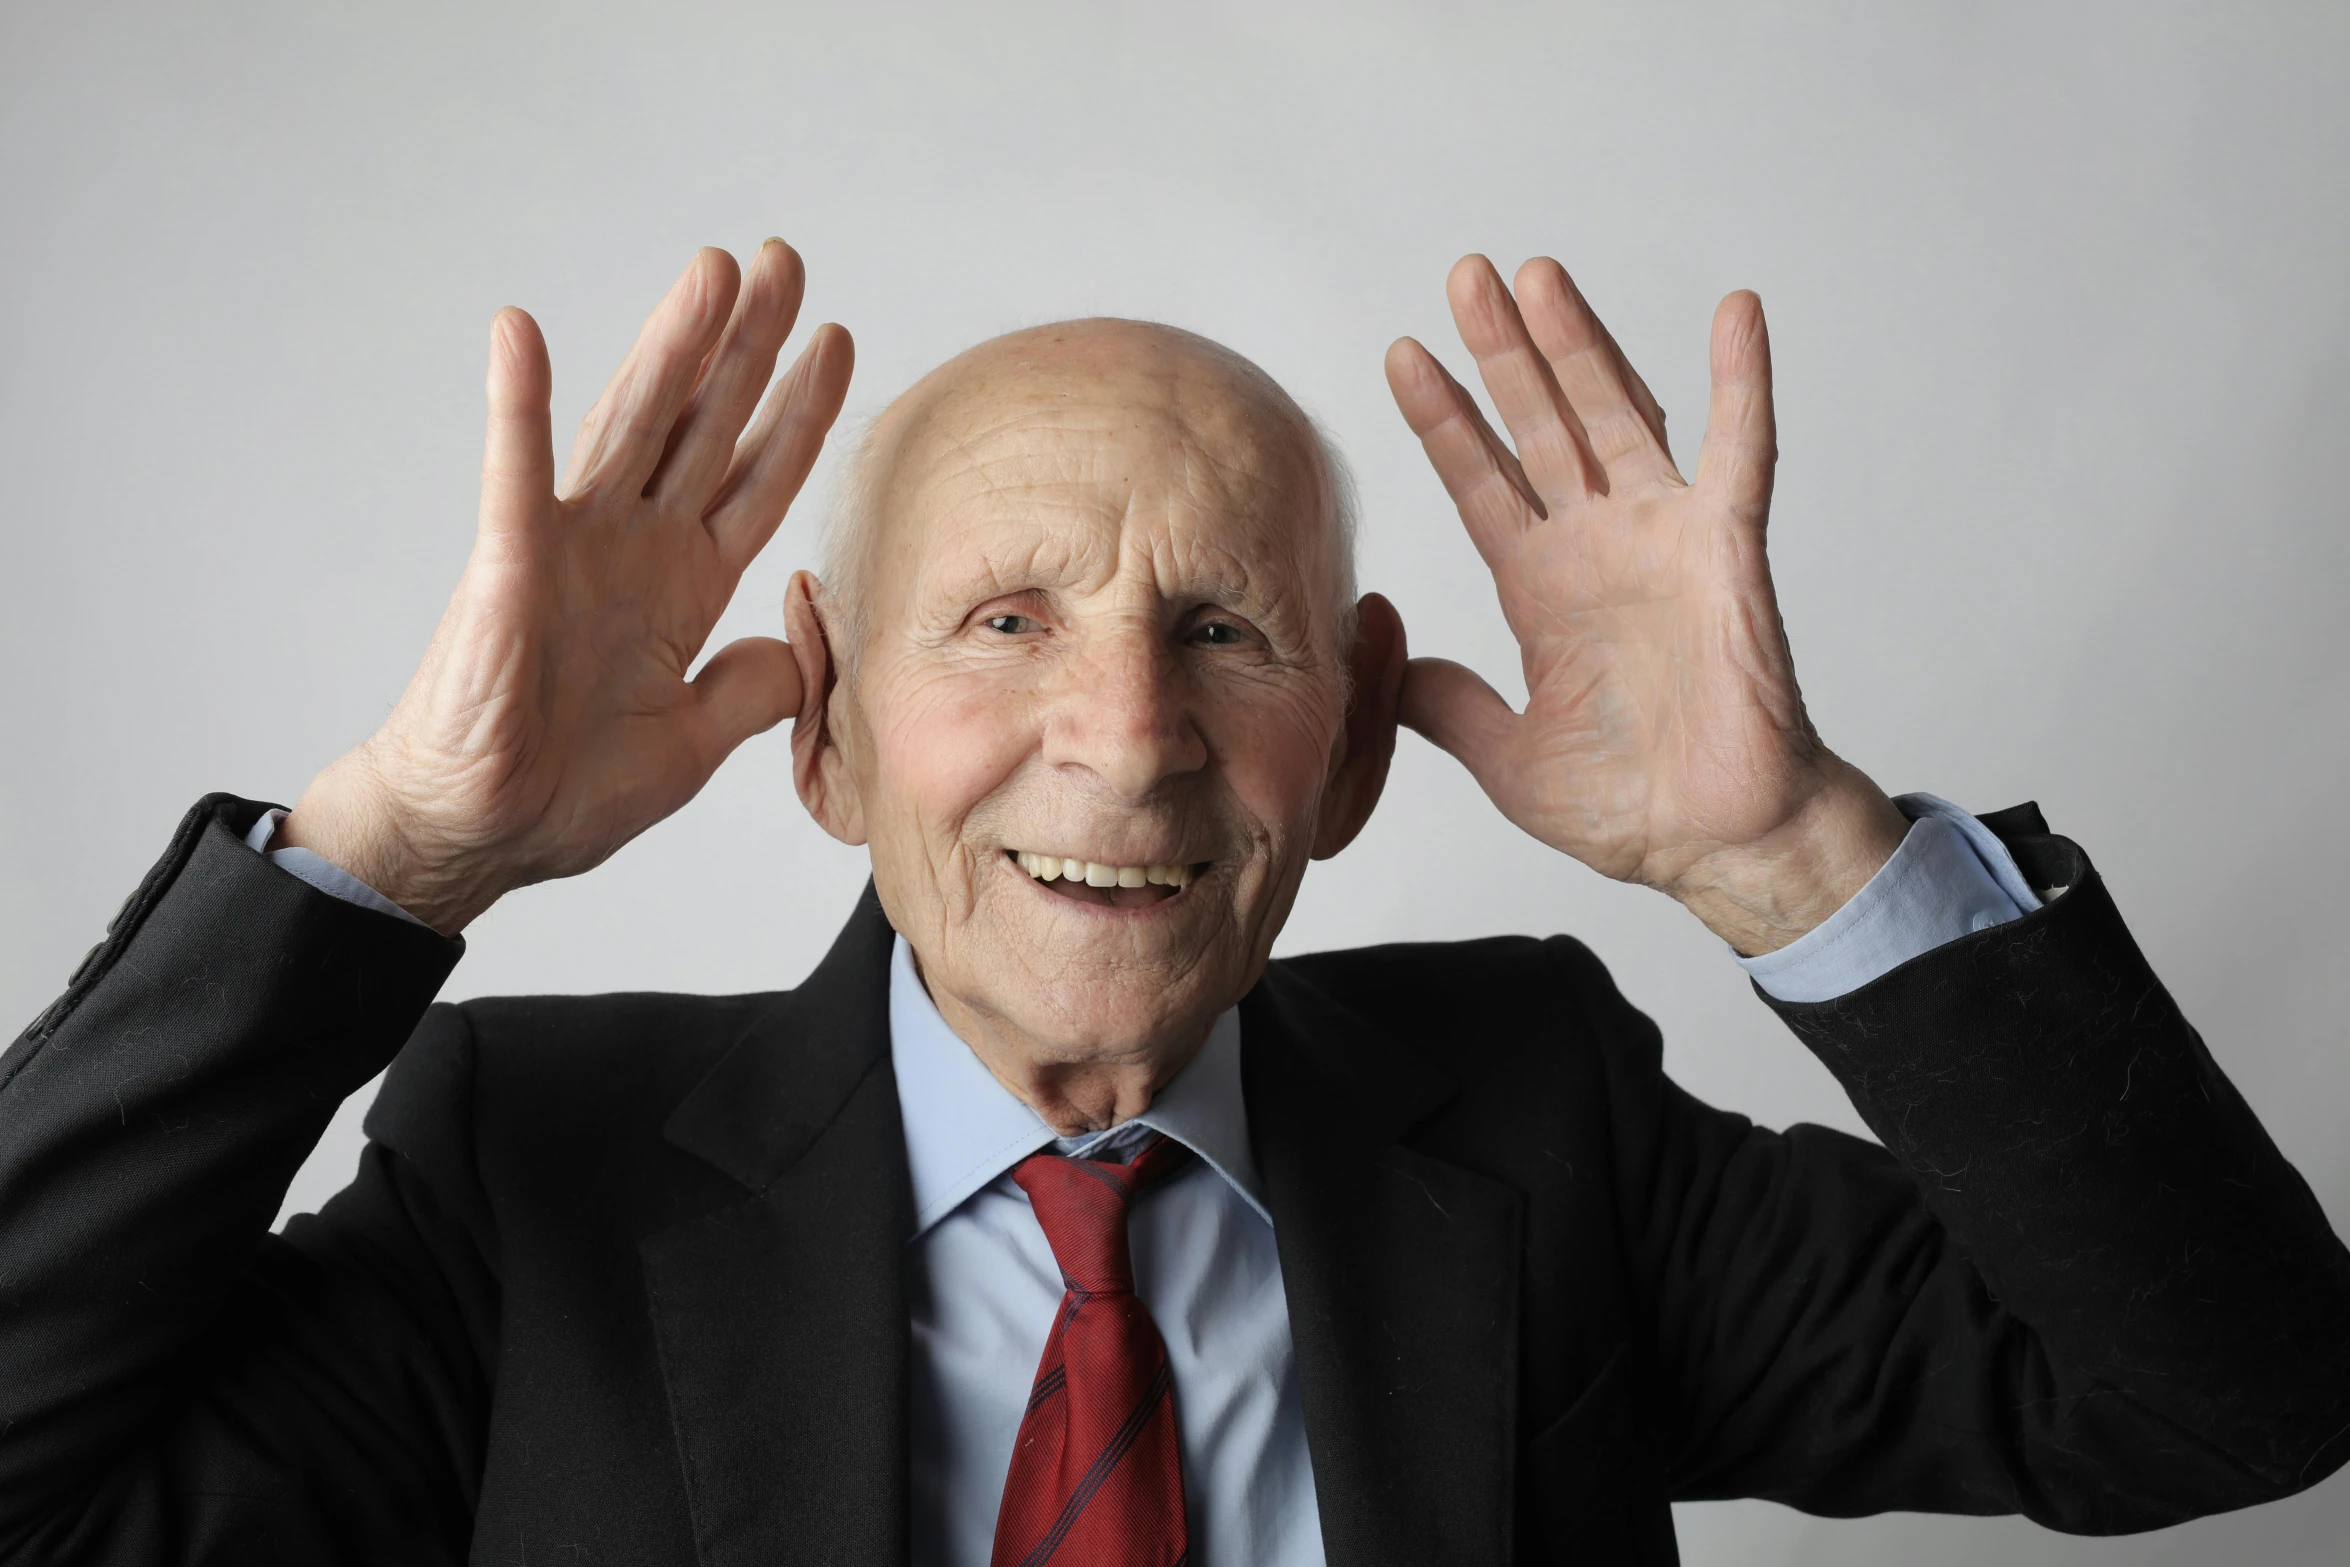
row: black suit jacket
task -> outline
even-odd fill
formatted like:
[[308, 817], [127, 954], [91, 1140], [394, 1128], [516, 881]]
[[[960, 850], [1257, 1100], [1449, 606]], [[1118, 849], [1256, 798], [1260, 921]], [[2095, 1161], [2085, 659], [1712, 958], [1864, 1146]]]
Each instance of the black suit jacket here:
[[[1690, 1099], [1662, 1075], [1657, 1036], [1576, 942], [1512, 939], [1375, 949], [1276, 962], [1243, 1005], [1244, 1091], [1280, 1246], [1324, 1538], [1341, 1567], [1671, 1561], [1670, 1499], [1761, 1495], [1813, 1511], [2019, 1511], [2065, 1530], [2134, 1530], [2290, 1493], [2350, 1457], [2350, 1256], [2141, 959], [2088, 862], [2025, 808], [1993, 820], [2035, 883], [2070, 888], [2044, 910], [1924, 956], [1848, 998], [1777, 1010], [1836, 1074], [1891, 1151], [1812, 1126], [1775, 1134]], [[318, 894], [238, 841], [261, 806], [217, 796], [202, 802], [66, 992], [0, 1059], [0, 1562], [893, 1563], [906, 1555], [909, 1195], [886, 1028], [887, 924], [869, 894], [807, 984], [781, 995], [540, 998], [429, 1007], [459, 944]], [[390, 1061], [359, 1177], [319, 1214], [267, 1233], [285, 1186], [339, 1102]]]

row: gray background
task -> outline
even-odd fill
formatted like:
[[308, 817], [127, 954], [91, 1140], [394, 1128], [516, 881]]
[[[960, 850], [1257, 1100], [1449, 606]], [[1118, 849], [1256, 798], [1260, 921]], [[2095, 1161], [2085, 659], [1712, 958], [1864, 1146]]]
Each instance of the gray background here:
[[[810, 261], [809, 311], [857, 332], [856, 412], [982, 335], [1075, 313], [1157, 316], [1252, 354], [1338, 431], [1364, 481], [1364, 579], [1399, 602], [1416, 647], [1516, 677], [1487, 580], [1381, 386], [1383, 345], [1411, 331], [1454, 363], [1440, 282], [1459, 252], [1565, 258], [1672, 413], [1685, 457], [1702, 423], [1707, 312], [1728, 288], [1758, 287], [1772, 314], [1783, 402], [1774, 560], [1813, 712], [1830, 741], [1891, 788], [1930, 788], [1981, 810], [2031, 796], [2095, 854], [2154, 961], [2340, 1223], [2350, 1215], [2346, 1001], [2344, 524], [2346, 15], [2339, 6], [1803, 9], [1353, 4], [521, 7], [8, 4], [0, 16], [0, 736], [0, 1012], [29, 1017], [56, 988], [193, 797], [215, 787], [286, 800], [394, 700], [462, 563], [472, 522], [486, 323], [500, 304], [526, 304], [548, 330], [566, 429], [694, 246], [790, 236]], [[1449, 760], [1407, 737], [1384, 808], [1357, 847], [1309, 877], [1286, 948], [1522, 930], [1579, 932], [1667, 1029], [1671, 1070], [1702, 1095], [1777, 1123], [1854, 1117], [1697, 924], [1655, 896], [1611, 886], [1514, 833]], [[864, 874], [795, 804], [780, 733], [747, 746], [694, 805], [586, 880], [518, 894], [478, 924], [449, 992], [788, 985], [817, 957]], [[2001, 1520], [1814, 1521], [1758, 1503], [1684, 1509], [1690, 1563], [2340, 1562], [2350, 1551], [2350, 1481], [2287, 1504], [2134, 1541], [2074, 1542]], [[777, 629], [784, 575], [812, 555], [812, 503], [752, 571], [718, 636]], [[305, 1207], [341, 1182], [357, 1144], [351, 1106], [295, 1193]]]

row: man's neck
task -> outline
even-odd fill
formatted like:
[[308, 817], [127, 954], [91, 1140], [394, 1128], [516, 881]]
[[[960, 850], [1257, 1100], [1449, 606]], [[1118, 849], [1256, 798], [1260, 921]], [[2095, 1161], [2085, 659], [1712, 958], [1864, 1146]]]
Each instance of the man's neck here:
[[1186, 1026], [1178, 1035], [1134, 1042], [1113, 1041], [1072, 1046], [1035, 1040], [994, 1012], [972, 1006], [923, 977], [924, 987], [945, 1023], [1006, 1090], [1031, 1107], [1058, 1135], [1066, 1137], [1104, 1130], [1143, 1114], [1156, 1094], [1195, 1058], [1208, 1039], [1214, 1016]]

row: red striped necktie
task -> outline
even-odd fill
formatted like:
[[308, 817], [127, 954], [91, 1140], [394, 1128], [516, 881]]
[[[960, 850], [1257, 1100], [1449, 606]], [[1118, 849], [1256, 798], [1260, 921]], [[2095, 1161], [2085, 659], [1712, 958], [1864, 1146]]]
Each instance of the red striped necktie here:
[[1011, 1173], [1027, 1193], [1062, 1272], [1066, 1290], [1050, 1332], [1017, 1437], [998, 1517], [990, 1567], [1182, 1567], [1188, 1554], [1180, 1449], [1165, 1344], [1134, 1288], [1126, 1220], [1131, 1197], [1187, 1162], [1190, 1150], [1155, 1133], [1130, 1163], [1120, 1165], [1040, 1153], [1021, 1162]]

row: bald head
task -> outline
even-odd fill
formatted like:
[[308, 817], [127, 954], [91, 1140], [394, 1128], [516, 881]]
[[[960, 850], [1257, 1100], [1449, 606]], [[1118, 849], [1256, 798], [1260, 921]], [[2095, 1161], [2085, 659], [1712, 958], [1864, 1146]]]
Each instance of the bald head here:
[[1168, 325], [1113, 318], [1089, 318], [1034, 327], [983, 342], [930, 371], [875, 419], [849, 453], [825, 533], [823, 577], [828, 610], [844, 655], [853, 661], [870, 631], [877, 574], [911, 563], [912, 536], [901, 525], [913, 510], [969, 497], [989, 485], [1007, 458], [1033, 469], [1036, 452], [1049, 448], [1061, 487], [1072, 497], [1085, 486], [1120, 488], [1136, 476], [1121, 470], [1159, 458], [1172, 478], [1203, 498], [1297, 531], [1324, 568], [1318, 587], [1341, 642], [1351, 633], [1355, 594], [1353, 493], [1344, 461], [1314, 422], [1260, 367], [1219, 343]]

